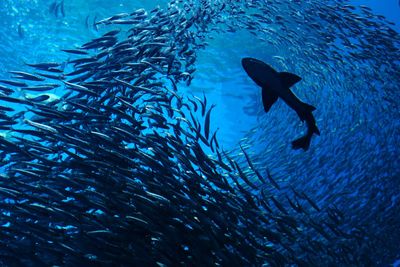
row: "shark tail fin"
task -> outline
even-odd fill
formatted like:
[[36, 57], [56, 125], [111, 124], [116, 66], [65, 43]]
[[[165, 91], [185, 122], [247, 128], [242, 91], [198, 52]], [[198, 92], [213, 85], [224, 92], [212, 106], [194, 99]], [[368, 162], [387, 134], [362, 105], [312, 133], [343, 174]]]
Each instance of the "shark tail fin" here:
[[293, 149], [299, 149], [308, 150], [308, 149], [310, 145], [311, 136], [310, 135], [306, 135], [302, 137], [293, 141], [292, 144]]

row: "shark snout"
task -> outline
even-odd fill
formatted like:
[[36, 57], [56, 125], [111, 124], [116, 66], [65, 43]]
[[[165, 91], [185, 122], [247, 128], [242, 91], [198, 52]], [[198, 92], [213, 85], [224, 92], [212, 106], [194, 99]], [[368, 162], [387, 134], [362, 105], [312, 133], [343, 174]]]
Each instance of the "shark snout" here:
[[261, 70], [264, 66], [266, 64], [261, 61], [254, 58], [248, 57], [244, 57], [246, 58], [242, 58], [241, 62], [243, 67], [250, 76], [252, 76], [251, 73], [257, 72], [257, 69]]
[[251, 66], [252, 58], [245, 57], [247, 58], [242, 58], [241, 62], [244, 69], [247, 69], [249, 66], [250, 64]]
[[263, 69], [261, 65], [260, 67], [259, 61], [256, 59], [248, 57], [244, 57], [246, 58], [242, 58], [241, 62], [243, 68], [250, 78], [258, 85], [262, 87], [263, 86], [262, 79], [263, 73], [262, 71]]

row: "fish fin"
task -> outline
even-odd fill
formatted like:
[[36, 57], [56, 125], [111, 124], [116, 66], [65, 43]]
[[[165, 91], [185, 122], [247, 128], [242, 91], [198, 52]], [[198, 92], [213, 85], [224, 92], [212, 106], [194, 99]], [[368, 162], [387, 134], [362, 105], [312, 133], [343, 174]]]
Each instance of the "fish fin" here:
[[315, 134], [319, 136], [320, 136], [320, 132], [318, 128], [316, 127], [318, 126], [315, 126], [314, 131]]
[[263, 87], [262, 90], [262, 100], [265, 112], [268, 112], [272, 106], [277, 100], [278, 99], [278, 95], [273, 91], [268, 89], [269, 88]]
[[294, 149], [298, 149], [302, 148], [304, 150], [308, 150], [308, 149], [310, 145], [311, 135], [306, 135], [293, 141], [292, 142], [292, 148]]
[[301, 77], [298, 76], [294, 74], [287, 72], [281, 72], [278, 74], [282, 83], [282, 85], [289, 88], [301, 80]]
[[305, 107], [307, 110], [308, 111], [312, 112], [316, 110], [316, 107], [313, 106], [309, 104], [305, 103], [303, 103]]

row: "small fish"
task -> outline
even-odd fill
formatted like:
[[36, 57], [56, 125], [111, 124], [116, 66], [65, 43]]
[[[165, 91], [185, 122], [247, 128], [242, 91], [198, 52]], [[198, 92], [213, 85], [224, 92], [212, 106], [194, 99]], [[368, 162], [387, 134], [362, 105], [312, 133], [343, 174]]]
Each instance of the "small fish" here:
[[2, 100], [8, 102], [22, 104], [31, 104], [26, 100], [22, 99], [9, 96], [3, 95], [0, 94], [0, 100]]
[[11, 112], [15, 111], [13, 108], [0, 105], [0, 111], [4, 111]]
[[236, 169], [239, 173], [240, 178], [249, 186], [254, 189], [258, 189], [258, 186], [257, 186], [252, 182], [250, 180], [246, 175], [241, 169], [238, 163], [234, 162], [234, 163], [236, 167]]
[[96, 21], [97, 21], [97, 15], [96, 15], [93, 20], [93, 25], [92, 23], [93, 28], [97, 33], [98, 31], [98, 26], [96, 25], [98, 25]]
[[31, 67], [32, 67], [42, 70], [47, 70], [52, 68], [56, 68], [60, 66], [61, 64], [53, 62], [48, 62], [44, 63], [24, 63], [27, 65]]
[[84, 55], [88, 54], [87, 52], [83, 50], [73, 49], [61, 49], [61, 51], [63, 51], [67, 53], [80, 55]]
[[288, 214], [287, 210], [284, 207], [274, 196], [270, 196], [271, 201], [272, 200], [274, 204], [282, 213], [287, 214]]
[[89, 21], [90, 15], [87, 15], [85, 21], [85, 25], [86, 29], [87, 29], [91, 28], [89, 26]]
[[114, 36], [121, 32], [121, 30], [113, 30], [111, 31], [110, 31], [104, 34], [103, 36]]
[[8, 72], [17, 75], [17, 76], [13, 78], [22, 79], [33, 81], [42, 81], [46, 80], [42, 78], [32, 74], [24, 72], [18, 71], [10, 71]]
[[211, 146], [214, 142], [216, 149], [217, 149], [221, 148], [220, 147], [218, 142], [217, 139], [216, 135], [219, 129], [219, 127], [214, 133], [211, 138], [210, 143]]
[[7, 95], [11, 95], [13, 92], [14, 94], [14, 90], [10, 88], [0, 85], [0, 95], [3, 94]]
[[86, 87], [78, 84], [65, 81], [62, 82], [68, 85], [66, 86], [72, 90], [75, 90], [79, 92], [84, 93], [91, 96], [98, 96], [98, 93], [89, 89]]
[[42, 102], [47, 100], [50, 99], [50, 96], [46, 94], [42, 94], [44, 95], [40, 95], [32, 97], [25, 96], [26, 99], [30, 101], [37, 102]]
[[50, 14], [54, 14], [56, 9], [57, 3], [57, 1], [55, 1], [51, 3], [49, 7], [49, 12]]
[[22, 24], [18, 24], [18, 34], [21, 39], [25, 37], [25, 32], [23, 27]]
[[22, 82], [11, 80], [6, 80], [0, 79], [0, 83], [1, 83], [13, 86], [20, 87], [25, 87], [28, 85]]
[[267, 177], [268, 179], [275, 188], [279, 190], [280, 188], [279, 184], [274, 180], [270, 173], [268, 169], [266, 170], [267, 174]]
[[25, 119], [24, 122], [25, 122], [31, 126], [32, 126], [39, 129], [49, 132], [57, 134], [59, 132], [56, 129], [50, 126], [45, 125], [40, 123], [34, 122], [28, 119]]
[[316, 203], [303, 192], [302, 193], [303, 197], [305, 198], [316, 211], [321, 211], [321, 210]]
[[240, 144], [240, 147], [245, 156], [246, 159], [249, 165], [249, 166], [255, 173], [258, 178], [262, 183], [266, 184], [266, 181], [256, 169], [251, 161], [250, 157], [248, 156], [246, 152]]
[[59, 6], [60, 6], [60, 10], [62, 17], [65, 17], [64, 0], [62, 0]]
[[212, 105], [208, 111], [205, 118], [204, 129], [205, 137], [207, 141], [209, 138], [210, 121], [211, 110], [216, 106], [214, 105]]
[[60, 86], [61, 85], [55, 84], [44, 84], [42, 85], [21, 87], [21, 90], [34, 91], [40, 91], [40, 92], [53, 90], [54, 89]]

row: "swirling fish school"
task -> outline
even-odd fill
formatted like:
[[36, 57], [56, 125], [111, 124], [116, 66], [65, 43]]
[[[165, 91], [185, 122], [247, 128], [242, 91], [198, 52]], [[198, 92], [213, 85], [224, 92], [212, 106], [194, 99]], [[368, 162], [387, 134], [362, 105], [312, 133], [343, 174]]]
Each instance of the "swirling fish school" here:
[[[388, 111], [379, 129], [387, 138], [381, 142], [379, 153], [355, 153], [373, 148], [360, 146], [360, 140], [373, 140], [363, 130], [375, 133], [375, 120], [364, 125], [356, 124], [351, 113], [352, 132], [341, 113], [332, 115], [331, 104], [344, 109], [348, 103], [341, 96], [346, 93], [327, 90], [332, 84], [349, 90], [345, 92], [353, 99], [382, 104], [379, 90], [371, 90], [389, 76], [396, 80], [399, 37], [384, 20], [364, 8], [359, 9], [341, 2], [330, 2], [266, 1], [203, 1], [172, 1], [162, 8], [128, 10], [96, 21], [99, 35], [81, 45], [61, 48], [69, 58], [64, 62], [28, 62], [17, 71], [9, 71], [14, 77], [1, 79], [0, 96], [0, 156], [2, 172], [0, 179], [0, 264], [7, 266], [46, 266], [50, 265], [91, 266], [347, 266], [377, 266], [392, 263], [398, 252], [394, 242], [398, 236], [398, 191], [396, 187], [394, 157], [398, 150], [385, 144], [396, 140], [396, 131], [386, 122], [397, 116]], [[296, 57], [273, 57], [280, 69], [290, 68], [304, 79], [302, 84], [320, 86], [315, 106], [322, 102], [328, 107], [317, 111], [316, 118], [321, 129], [329, 129], [327, 123], [336, 119], [347, 126], [334, 131], [332, 145], [314, 145], [305, 153], [287, 156], [272, 135], [280, 126], [281, 116], [263, 116], [257, 131], [248, 133], [239, 155], [224, 150], [213, 120], [214, 103], [205, 93], [202, 98], [188, 96], [181, 91], [182, 85], [190, 86], [197, 72], [197, 57], [216, 33], [237, 34], [239, 29], [247, 31], [275, 49], [287, 46]], [[353, 70], [374, 82], [354, 93], [342, 80], [350, 76], [357, 86]], [[382, 168], [365, 173], [365, 162]], [[392, 86], [385, 89], [385, 96], [394, 100]], [[318, 83], [309, 77], [307, 73], [318, 74]], [[264, 152], [265, 143], [271, 152]], [[388, 163], [378, 157], [388, 157]], [[287, 135], [283, 129], [278, 135]], [[301, 176], [310, 175], [308, 181]], [[371, 108], [369, 115], [376, 115]], [[338, 140], [345, 143], [338, 147]]]

